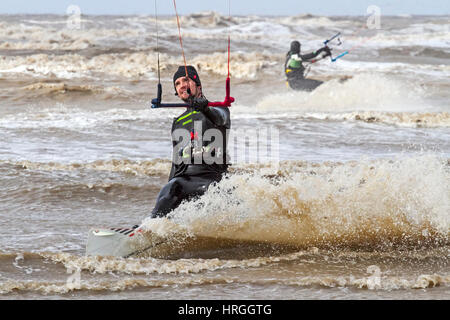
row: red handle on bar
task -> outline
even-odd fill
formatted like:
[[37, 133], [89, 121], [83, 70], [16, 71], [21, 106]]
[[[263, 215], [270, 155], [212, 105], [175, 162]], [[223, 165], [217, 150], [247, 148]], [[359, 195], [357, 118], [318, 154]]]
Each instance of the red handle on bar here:
[[230, 79], [231, 78], [227, 77], [226, 82], [226, 96], [224, 101], [222, 102], [209, 102], [208, 105], [210, 107], [230, 107], [231, 105], [235, 100], [233, 97], [230, 97]]

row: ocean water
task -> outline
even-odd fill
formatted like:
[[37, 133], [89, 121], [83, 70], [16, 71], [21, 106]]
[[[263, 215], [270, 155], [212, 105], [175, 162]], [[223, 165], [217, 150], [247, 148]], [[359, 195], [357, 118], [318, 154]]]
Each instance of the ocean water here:
[[[207, 99], [223, 101], [227, 71], [227, 36], [231, 37], [231, 89], [236, 101], [231, 108], [232, 130], [230, 143], [231, 165], [229, 176], [199, 199], [183, 204], [172, 213], [173, 219], [147, 219], [160, 189], [167, 182], [171, 161], [170, 123], [182, 110], [150, 109], [151, 99], [156, 97], [157, 71], [156, 27], [154, 16], [82, 16], [78, 25], [59, 15], [2, 15], [0, 21], [0, 236], [0, 299], [272, 299], [276, 300], [299, 299], [448, 299], [450, 282], [449, 245], [450, 221], [450, 26], [448, 16], [403, 16], [382, 18], [381, 29], [368, 30], [365, 17], [328, 17], [305, 15], [279, 17], [257, 16], [228, 17], [209, 12], [180, 17], [187, 63], [197, 67]], [[88, 231], [92, 227], [129, 227], [141, 223], [147, 231], [165, 236], [168, 246], [153, 254], [133, 258], [91, 257], [84, 255]], [[291, 41], [297, 38], [306, 52], [317, 49], [336, 32], [341, 32], [342, 45], [331, 45], [334, 56], [349, 49], [351, 53], [333, 63], [327, 59], [313, 65], [307, 77], [326, 82], [313, 92], [294, 92], [286, 87], [282, 66]], [[158, 17], [158, 39], [164, 102], [176, 102], [171, 76], [182, 61], [175, 16]]]

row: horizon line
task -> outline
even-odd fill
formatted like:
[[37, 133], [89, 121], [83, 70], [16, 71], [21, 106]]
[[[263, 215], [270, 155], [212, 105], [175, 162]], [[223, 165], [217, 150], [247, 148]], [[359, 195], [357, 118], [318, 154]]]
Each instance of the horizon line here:
[[[279, 16], [282, 17], [293, 16], [291, 17], [300, 16], [315, 16], [320, 17], [324, 16], [335, 17], [343, 17], [347, 16], [358, 17], [366, 17], [369, 15], [355, 14], [350, 13], [346, 14], [321, 14], [307, 13], [291, 15], [289, 14], [261, 14], [250, 13], [246, 14], [231, 14], [231, 16], [236, 16], [240, 17], [245, 16], [266, 16], [275, 17]], [[81, 16], [154, 16], [154, 13], [125, 13], [121, 14], [115, 13], [81, 13]], [[449, 16], [449, 13], [429, 13], [425, 14], [405, 13], [400, 13], [396, 14], [383, 14], [382, 16], [388, 17], [415, 16]], [[11, 13], [4, 13], [0, 12], [0, 15], [45, 15], [66, 16], [70, 16], [70, 14], [64, 13], [44, 12], [38, 13], [21, 12]], [[228, 13], [224, 14], [216, 11], [207, 10], [203, 11], [194, 12], [187, 14], [183, 14], [179, 16], [186, 16], [198, 14], [203, 13], [216, 13], [220, 15], [228, 16]], [[175, 16], [175, 13], [159, 13], [158, 16]]]

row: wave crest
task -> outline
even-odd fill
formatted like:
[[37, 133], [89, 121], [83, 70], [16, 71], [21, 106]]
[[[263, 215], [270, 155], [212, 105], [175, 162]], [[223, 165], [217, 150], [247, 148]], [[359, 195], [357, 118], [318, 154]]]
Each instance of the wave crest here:
[[[232, 175], [217, 185], [210, 188], [207, 194], [198, 200], [185, 203], [172, 212], [173, 221], [182, 226], [196, 235], [246, 241], [259, 241], [273, 243], [281, 243], [303, 247], [308, 246], [347, 246], [366, 247], [394, 244], [405, 245], [423, 243], [433, 244], [447, 242], [450, 231], [450, 220], [448, 214], [450, 203], [450, 172], [446, 163], [435, 157], [425, 156], [418, 158], [351, 163], [335, 166], [305, 167], [285, 176], [262, 176], [256, 173]], [[155, 223], [151, 219], [143, 223]]]

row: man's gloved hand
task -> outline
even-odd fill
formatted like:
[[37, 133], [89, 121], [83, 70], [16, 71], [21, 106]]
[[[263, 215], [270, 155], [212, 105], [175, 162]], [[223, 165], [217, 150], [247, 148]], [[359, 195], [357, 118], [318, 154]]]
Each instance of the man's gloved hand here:
[[199, 98], [194, 98], [190, 100], [190, 106], [194, 108], [197, 111], [204, 112], [208, 107], [208, 105], [209, 101], [204, 97], [197, 97]]
[[325, 46], [321, 48], [317, 51], [319, 53], [326, 52], [326, 55], [325, 53], [324, 57], [329, 56], [331, 56], [331, 49], [327, 46]]

